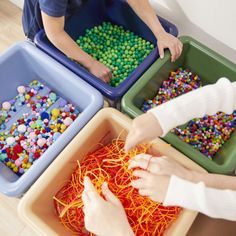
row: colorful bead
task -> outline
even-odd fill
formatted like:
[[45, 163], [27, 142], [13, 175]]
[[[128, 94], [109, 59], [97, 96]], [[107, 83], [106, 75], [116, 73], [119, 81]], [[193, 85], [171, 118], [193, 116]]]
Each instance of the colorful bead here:
[[18, 85], [17, 90], [19, 94], [24, 94], [26, 90], [24, 86], [19, 86]]
[[[200, 119], [194, 119], [189, 122], [185, 128], [176, 128], [172, 131], [177, 135], [185, 142], [189, 144], [209, 158], [212, 159], [217, 152], [230, 137], [235, 128], [236, 124], [236, 110], [231, 115], [227, 115], [221, 112], [220, 112], [215, 115], [211, 116], [205, 116]], [[169, 78], [163, 82], [158, 92], [157, 96], [150, 100], [147, 99], [143, 104], [142, 109], [144, 112], [163, 103], [180, 95], [188, 92], [198, 88], [202, 86], [202, 84], [199, 77], [188, 70], [183, 70], [181, 67], [174, 72], [171, 72]]]
[[9, 110], [11, 109], [11, 105], [10, 102], [6, 102], [8, 101], [2, 103], [2, 107], [3, 109], [8, 111]]
[[23, 124], [22, 124], [18, 126], [18, 129], [19, 133], [23, 133], [26, 132], [26, 126]]
[[13, 144], [14, 144], [15, 140], [15, 138], [13, 137], [8, 137], [6, 140], [7, 145], [9, 146]]
[[[1, 111], [0, 122], [0, 127], [2, 132], [0, 132], [0, 161], [1, 161], [19, 176], [23, 175], [31, 166], [47, 149], [50, 146], [54, 143], [67, 128], [67, 127], [62, 121], [68, 117], [77, 117], [79, 113], [78, 109], [74, 108], [72, 104], [57, 96], [57, 94], [51, 91], [47, 95], [42, 91], [43, 96], [41, 96], [40, 91], [46, 87], [36, 80], [30, 83], [30, 85], [24, 86], [24, 90], [20, 85], [17, 89], [19, 94], [13, 99], [7, 102], [11, 105], [10, 110], [5, 110], [3, 106]], [[28, 111], [23, 114], [12, 126], [8, 128], [6, 124], [10, 121], [12, 111], [16, 113], [18, 106], [25, 106]], [[52, 120], [50, 108], [54, 104], [53, 113], [53, 118]], [[55, 134], [51, 127], [55, 128]], [[62, 113], [64, 113], [65, 117], [62, 117]], [[48, 87], [46, 91], [50, 91]], [[58, 98], [58, 104], [56, 102]], [[55, 103], [57, 106], [55, 109]]]
[[72, 124], [73, 122], [73, 120], [69, 117], [65, 118], [66, 119], [62, 122], [66, 125], [64, 126], [68, 126]]

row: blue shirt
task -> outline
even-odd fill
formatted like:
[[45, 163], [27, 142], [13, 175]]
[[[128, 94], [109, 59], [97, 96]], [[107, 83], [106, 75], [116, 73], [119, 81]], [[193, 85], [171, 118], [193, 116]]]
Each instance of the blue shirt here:
[[25, 34], [28, 38], [33, 39], [35, 35], [39, 30], [43, 28], [43, 25], [41, 15], [41, 11], [50, 16], [55, 17], [61, 17], [65, 15], [66, 19], [72, 15], [76, 11], [83, 1], [84, 0], [25, 0], [24, 3], [23, 14], [22, 19], [23, 27]]

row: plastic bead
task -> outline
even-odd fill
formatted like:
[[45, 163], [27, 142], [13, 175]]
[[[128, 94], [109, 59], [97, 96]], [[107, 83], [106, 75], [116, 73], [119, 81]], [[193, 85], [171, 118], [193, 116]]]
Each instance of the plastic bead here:
[[11, 105], [10, 102], [6, 102], [8, 101], [4, 102], [3, 102], [2, 107], [4, 110], [8, 110], [7, 111], [11, 109]]
[[18, 85], [17, 90], [19, 94], [24, 94], [26, 90], [24, 86], [19, 86]]

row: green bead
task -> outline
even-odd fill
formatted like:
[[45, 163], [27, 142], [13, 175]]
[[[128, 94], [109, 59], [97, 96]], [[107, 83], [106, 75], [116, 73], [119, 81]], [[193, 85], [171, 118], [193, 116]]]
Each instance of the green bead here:
[[109, 22], [104, 22], [100, 25], [92, 28], [85, 31], [85, 36], [80, 36], [76, 41], [84, 51], [85, 51], [105, 65], [113, 71], [113, 78], [109, 84], [114, 87], [119, 86], [127, 77], [144, 59], [151, 51], [154, 46], [149, 42], [139, 37], [132, 32], [128, 30], [124, 30], [123, 26], [114, 25]]

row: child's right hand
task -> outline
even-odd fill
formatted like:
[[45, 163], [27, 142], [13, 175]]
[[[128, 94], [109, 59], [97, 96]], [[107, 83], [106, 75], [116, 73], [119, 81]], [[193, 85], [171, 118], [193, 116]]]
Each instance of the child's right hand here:
[[90, 65], [89, 63], [88, 69], [91, 73], [106, 83], [110, 82], [110, 81], [112, 78], [112, 73], [110, 69], [100, 62], [96, 60], [92, 59]]
[[143, 170], [134, 170], [132, 175], [139, 178], [131, 182], [132, 186], [138, 190], [140, 195], [149, 197], [152, 200], [156, 202], [164, 202], [168, 188], [171, 175], [174, 175], [187, 180], [191, 180], [191, 171], [187, 169], [183, 166], [174, 160], [167, 157], [153, 157], [148, 154], [139, 154], [132, 160], [129, 166], [129, 169], [141, 168]]
[[124, 149], [126, 150], [124, 151], [128, 151], [134, 147], [138, 144], [144, 142], [149, 141], [162, 135], [163, 132], [161, 127], [158, 121], [152, 113], [146, 113], [139, 116], [132, 121], [132, 125], [130, 130], [127, 136]]

